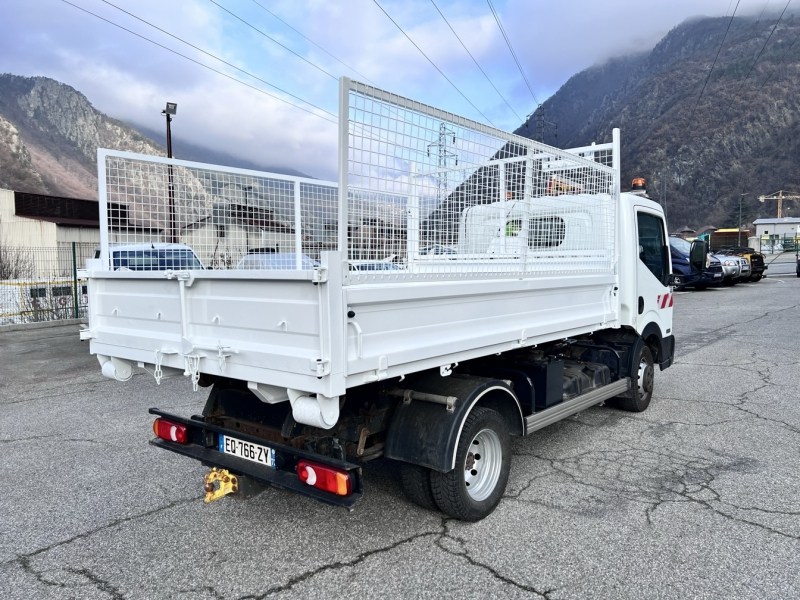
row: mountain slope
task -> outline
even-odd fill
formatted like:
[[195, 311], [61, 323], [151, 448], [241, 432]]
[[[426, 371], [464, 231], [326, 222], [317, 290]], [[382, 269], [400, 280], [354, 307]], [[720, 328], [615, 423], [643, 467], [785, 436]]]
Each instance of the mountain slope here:
[[[622, 129], [622, 177], [624, 190], [634, 176], [646, 176], [650, 196], [664, 204], [665, 195], [670, 227], [687, 223], [696, 226], [711, 222], [718, 226], [735, 226], [731, 216], [741, 193], [751, 193], [745, 200], [747, 215], [774, 216], [775, 207], [758, 204], [756, 197], [783, 188], [800, 187], [800, 158], [796, 147], [800, 142], [800, 100], [794, 92], [800, 82], [800, 43], [792, 45], [800, 34], [800, 19], [790, 15], [781, 21], [754, 67], [754, 61], [769, 37], [775, 20], [735, 19], [701, 100], [697, 102], [728, 23], [728, 18], [708, 18], [686, 21], [668, 33], [649, 53], [617, 59], [588, 69], [574, 76], [544, 104], [548, 120], [558, 123], [558, 146], [571, 147], [609, 140], [614, 126]], [[516, 133], [532, 138], [536, 128], [520, 127]]]
[[162, 148], [132, 128], [97, 111], [84, 95], [69, 86], [44, 77], [30, 78], [4, 74], [0, 78], [0, 116], [16, 130], [19, 148], [15, 151], [0, 139], [0, 182], [3, 186], [17, 190], [87, 198], [97, 198], [96, 163], [96, 150], [100, 147], [150, 154], [165, 155]]
[[[164, 135], [149, 131], [144, 133], [95, 109], [84, 95], [69, 86], [48, 78], [0, 74], [0, 187], [23, 191], [92, 199], [97, 199], [97, 177], [96, 154], [98, 147], [161, 156], [166, 156], [165, 148], [157, 142], [164, 139]], [[289, 169], [266, 169], [250, 161], [239, 160], [223, 152], [188, 144], [178, 139], [174, 141], [176, 157], [237, 167], [298, 175], [303, 173]]]

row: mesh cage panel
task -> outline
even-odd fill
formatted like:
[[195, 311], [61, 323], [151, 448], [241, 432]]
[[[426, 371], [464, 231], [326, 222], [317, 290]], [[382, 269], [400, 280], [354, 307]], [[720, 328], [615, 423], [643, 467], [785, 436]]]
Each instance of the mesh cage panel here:
[[612, 272], [614, 268], [616, 207], [618, 194], [610, 144], [564, 151], [447, 113], [345, 78], [347, 102], [339, 121], [346, 123], [347, 231], [346, 239], [351, 283], [399, 280]]
[[235, 269], [273, 270], [278, 269], [310, 269], [317, 265], [320, 251], [334, 249], [337, 232], [336, 208], [337, 196], [336, 184], [270, 173], [262, 173], [175, 160], [106, 151], [99, 178], [104, 182], [108, 240], [107, 256], [109, 268], [134, 270]]

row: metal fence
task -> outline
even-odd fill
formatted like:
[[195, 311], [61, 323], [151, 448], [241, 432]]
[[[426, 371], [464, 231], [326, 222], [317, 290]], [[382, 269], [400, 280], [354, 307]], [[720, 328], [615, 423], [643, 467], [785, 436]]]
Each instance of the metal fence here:
[[342, 77], [340, 104], [340, 202], [346, 202], [346, 214], [340, 217], [341, 246], [347, 250], [351, 265], [350, 282], [461, 277], [530, 276], [541, 274], [609, 272], [613, 270], [618, 182], [611, 144], [564, 151], [484, 125]]
[[86, 259], [94, 256], [96, 245], [91, 243], [66, 243], [55, 248], [0, 246], [0, 324], [23, 323], [85, 317], [88, 299], [86, 281], [78, 278], [77, 270], [84, 268]]
[[764, 235], [759, 239], [760, 247], [760, 251], [765, 253], [772, 254], [784, 252], [796, 252], [800, 247], [800, 236], [788, 234], [782, 235]]
[[[216, 269], [251, 268], [308, 268], [318, 260], [321, 251], [337, 249], [337, 184], [317, 180], [100, 149], [98, 154], [101, 212], [101, 237], [110, 248], [104, 256], [111, 268], [165, 269], [174, 263], [181, 268], [193, 268], [185, 259], [187, 251], [174, 243], [189, 246], [201, 263], [194, 268]], [[164, 265], [144, 264], [155, 260], [168, 263]], [[126, 253], [115, 261], [114, 251]]]
[[345, 283], [461, 277], [521, 276], [613, 272], [616, 241], [616, 213], [619, 191], [618, 146], [608, 144], [564, 151], [484, 125], [342, 77], [340, 91], [339, 183], [105, 150], [98, 150], [102, 255], [110, 269], [158, 270], [173, 269], [307, 269], [315, 267], [323, 250], [341, 250], [351, 266]]

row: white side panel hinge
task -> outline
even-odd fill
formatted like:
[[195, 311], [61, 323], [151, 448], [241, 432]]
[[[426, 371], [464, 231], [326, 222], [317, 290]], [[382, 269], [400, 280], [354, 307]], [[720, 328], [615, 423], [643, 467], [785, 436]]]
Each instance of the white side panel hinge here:
[[318, 378], [328, 375], [330, 372], [330, 360], [326, 359], [318, 359], [310, 361], [310, 369], [315, 373]]
[[328, 282], [328, 268], [323, 266], [313, 268], [312, 281], [315, 284]]

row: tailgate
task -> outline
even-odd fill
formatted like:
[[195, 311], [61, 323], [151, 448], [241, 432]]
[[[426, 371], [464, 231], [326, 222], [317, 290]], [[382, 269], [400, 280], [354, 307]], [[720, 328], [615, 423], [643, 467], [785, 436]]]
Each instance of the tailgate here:
[[89, 332], [83, 336], [90, 339], [92, 353], [154, 365], [189, 371], [195, 368], [202, 373], [311, 391], [324, 391], [319, 376], [327, 373], [320, 366], [322, 340], [320, 292], [325, 286], [312, 285], [309, 273], [287, 273], [275, 278], [236, 278], [225, 272], [204, 272], [201, 276], [188, 272], [133, 273], [106, 272], [92, 274], [89, 280]]

